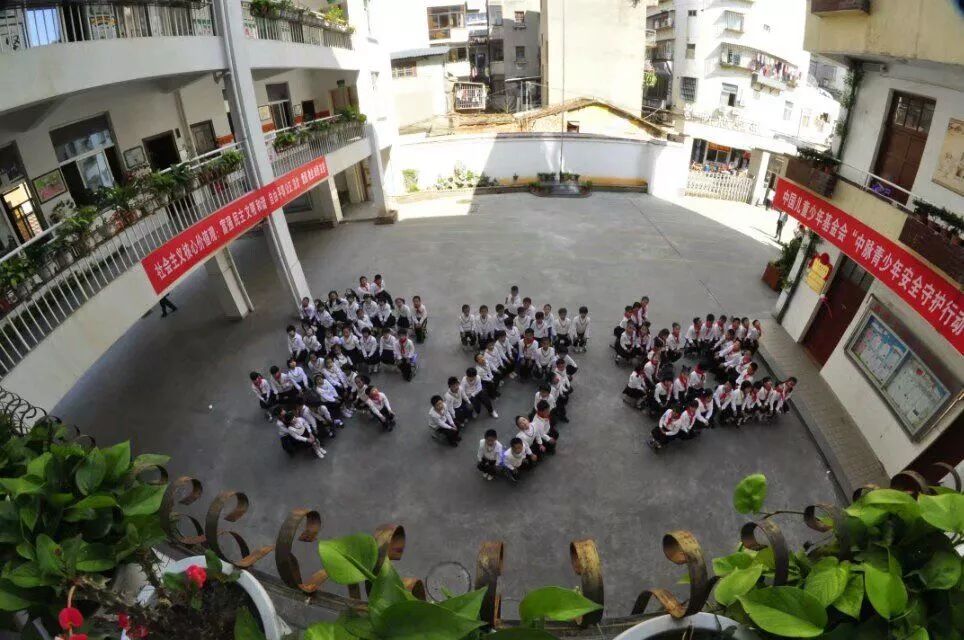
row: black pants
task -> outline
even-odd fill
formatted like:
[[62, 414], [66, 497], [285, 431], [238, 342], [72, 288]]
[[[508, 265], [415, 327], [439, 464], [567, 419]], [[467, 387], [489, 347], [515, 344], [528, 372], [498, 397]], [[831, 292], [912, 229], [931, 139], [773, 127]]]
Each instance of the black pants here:
[[415, 369], [413, 364], [411, 360], [407, 358], [399, 359], [398, 367], [402, 375], [403, 379], [407, 381], [411, 381], [414, 376]]
[[385, 429], [391, 430], [395, 425], [395, 417], [394, 413], [386, 409], [382, 409], [380, 412], [381, 416], [376, 416], [382, 424]]
[[349, 320], [346, 311], [342, 310], [337, 310], [332, 313], [332, 317], [336, 322], [344, 324], [348, 324]]
[[672, 435], [667, 435], [657, 426], [652, 429], [651, 434], [654, 440], [664, 445], [671, 441], [676, 439], [679, 437], [679, 433]]
[[569, 335], [556, 335], [554, 342], [556, 349], [560, 346], [566, 346], [567, 348], [572, 346], [572, 341]]
[[530, 378], [533, 373], [533, 369], [535, 365], [534, 361], [530, 359], [523, 358], [520, 363], [519, 368], [519, 375], [524, 379]]
[[496, 461], [483, 458], [477, 465], [478, 470], [484, 473], [492, 475], [495, 474], [497, 465], [496, 466]]
[[285, 406], [291, 406], [301, 401], [301, 394], [295, 389], [289, 389], [291, 390], [280, 392], [277, 397], [278, 399], [278, 404]]
[[472, 407], [470, 403], [464, 403], [454, 410], [456, 424], [461, 427], [468, 419], [472, 417]]
[[344, 350], [344, 354], [350, 361], [355, 370], [363, 360], [361, 352], [359, 349], [355, 348], [356, 349]]
[[162, 317], [167, 315], [169, 311], [173, 312], [177, 310], [177, 306], [172, 303], [167, 295], [165, 295], [160, 299], [159, 303], [162, 313]]
[[397, 321], [397, 327], [400, 329], [410, 329], [410, 323], [409, 319], [404, 317], [400, 317]]
[[461, 342], [463, 346], [473, 346], [477, 344], [477, 337], [474, 332], [468, 331], [470, 332], [461, 332], [460, 336], [461, 338]]
[[484, 389], [470, 398], [470, 401], [474, 410], [477, 414], [481, 413], [481, 410], [483, 405], [490, 414], [494, 412], [494, 409], [490, 398], [487, 392]]
[[498, 386], [494, 379], [491, 381], [483, 381], [483, 387], [484, 391], [488, 396], [490, 398], [495, 398], [499, 397]]
[[268, 410], [275, 406], [278, 402], [278, 398], [274, 392], [272, 392], [267, 395], [266, 399], [259, 400], [260, 407], [265, 410]]
[[343, 416], [341, 408], [342, 404], [339, 402], [324, 402], [322, 403], [329, 412], [333, 420], [342, 420]]
[[392, 365], [396, 364], [395, 354], [391, 351], [382, 351], [380, 358], [380, 362], [387, 365]]
[[632, 361], [638, 354], [638, 349], [627, 350], [617, 341], [614, 346], [616, 352], [619, 356], [625, 360]]
[[573, 341], [573, 346], [581, 348], [587, 346], [587, 339], [584, 334], [577, 334]]
[[451, 429], [437, 429], [436, 432], [441, 435], [446, 439], [447, 443], [453, 446], [457, 445], [461, 439], [458, 431]]
[[627, 387], [623, 390], [623, 394], [628, 397], [637, 400], [644, 398], [646, 396], [646, 392], [642, 389], [634, 388]]
[[415, 341], [420, 344], [424, 342], [426, 338], [427, 332], [427, 324], [423, 324], [416, 327], [415, 330]]

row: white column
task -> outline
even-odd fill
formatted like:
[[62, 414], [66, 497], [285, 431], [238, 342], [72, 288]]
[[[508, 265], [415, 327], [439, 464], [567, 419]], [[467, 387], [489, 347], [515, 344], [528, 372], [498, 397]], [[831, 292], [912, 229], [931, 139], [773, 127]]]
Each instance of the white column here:
[[385, 175], [385, 169], [383, 165], [378, 136], [376, 128], [369, 122], [366, 126], [366, 135], [370, 143], [371, 153], [369, 160], [370, 177], [371, 181], [372, 200], [376, 206], [378, 214], [382, 216], [387, 214], [387, 210], [384, 185]]
[[752, 149], [750, 163], [748, 170], [749, 174], [754, 176], [754, 182], [750, 194], [749, 203], [755, 205], [763, 202], [765, 194], [765, 187], [767, 170], [770, 159], [770, 152], [759, 149]]
[[349, 202], [354, 204], [366, 201], [366, 192], [360, 163], [349, 166], [344, 172], [348, 188], [349, 196]]
[[[247, 173], [253, 187], [259, 187], [271, 182], [275, 177], [271, 166], [258, 112], [258, 108], [243, 29], [242, 7], [240, 2], [215, 2], [214, 6], [222, 33], [229, 70], [225, 77], [225, 85], [235, 129], [235, 137], [244, 147]], [[279, 209], [273, 212], [266, 220], [264, 225], [266, 240], [280, 279], [286, 285], [295, 305], [300, 304], [301, 298], [311, 296], [305, 275], [293, 245], [283, 211]]]
[[311, 200], [313, 217], [323, 222], [329, 223], [333, 226], [339, 224], [342, 220], [343, 216], [334, 177], [330, 177], [309, 191]]
[[204, 264], [208, 277], [209, 285], [214, 292], [223, 311], [230, 318], [241, 319], [248, 315], [254, 309], [238, 272], [229, 248], [223, 248]]

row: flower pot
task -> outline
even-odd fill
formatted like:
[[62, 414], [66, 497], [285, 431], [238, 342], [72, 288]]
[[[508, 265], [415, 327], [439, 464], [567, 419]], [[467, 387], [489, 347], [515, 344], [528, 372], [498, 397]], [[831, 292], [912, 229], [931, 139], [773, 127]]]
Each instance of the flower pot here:
[[30, 296], [32, 288], [32, 279], [30, 280], [26, 280], [15, 285], [15, 290], [17, 297], [21, 300], [27, 300]]
[[779, 291], [780, 289], [779, 284], [782, 274], [776, 263], [770, 261], [766, 267], [763, 275], [761, 279], [770, 288], [775, 291]]
[[[280, 640], [286, 635], [291, 633], [291, 629], [279, 616], [269, 594], [253, 575], [246, 571], [238, 569], [227, 563], [223, 563], [223, 571], [228, 574], [240, 571], [240, 576], [236, 584], [244, 590], [254, 604], [260, 617], [264, 631], [267, 640]], [[168, 573], [184, 573], [190, 566], [195, 565], [206, 568], [206, 560], [204, 556], [193, 556], [175, 562], [162, 569]]]
[[669, 615], [665, 615], [645, 621], [621, 633], [615, 640], [678, 640], [685, 637], [694, 640], [708, 640], [712, 638], [726, 637], [735, 640], [759, 640], [759, 636], [750, 629], [729, 618], [702, 612], [682, 619], [676, 619]]

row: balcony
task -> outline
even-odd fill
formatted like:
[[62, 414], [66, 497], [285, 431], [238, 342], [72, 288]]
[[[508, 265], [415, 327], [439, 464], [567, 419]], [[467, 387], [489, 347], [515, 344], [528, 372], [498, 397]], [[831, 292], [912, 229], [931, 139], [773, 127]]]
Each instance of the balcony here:
[[0, 15], [0, 112], [98, 87], [165, 76], [202, 73], [223, 69], [226, 65], [210, 2], [125, 1], [97, 4], [52, 0], [42, 3], [22, 1], [2, 4]]
[[850, 13], [859, 13], [870, 14], [870, 0], [811, 0], [811, 13], [820, 16]]
[[[354, 142], [364, 138], [364, 123], [359, 120], [348, 120], [343, 115], [317, 119], [297, 126], [269, 132], [264, 136], [269, 149], [269, 156], [275, 176], [280, 176], [323, 155], [328, 155]], [[344, 168], [329, 167], [331, 174], [336, 173]]]
[[786, 82], [779, 77], [770, 77], [758, 72], [754, 72], [752, 75], [752, 84], [782, 92], [787, 89], [789, 82]]
[[823, 169], [815, 166], [810, 162], [800, 157], [789, 157], [786, 169], [786, 178], [791, 180], [811, 190], [824, 197], [832, 197], [838, 181], [836, 170], [832, 168]]
[[800, 73], [796, 67], [785, 60], [767, 53], [759, 49], [735, 43], [722, 43], [719, 64], [723, 68], [741, 69], [752, 72], [753, 82], [759, 85], [781, 91], [789, 87], [796, 87], [799, 81]]
[[646, 48], [652, 48], [656, 46], [656, 29], [646, 29]]

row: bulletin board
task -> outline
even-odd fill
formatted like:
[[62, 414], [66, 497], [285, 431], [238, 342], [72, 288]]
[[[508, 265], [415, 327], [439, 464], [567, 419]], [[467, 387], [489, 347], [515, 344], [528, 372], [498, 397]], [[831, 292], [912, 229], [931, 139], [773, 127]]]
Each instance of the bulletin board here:
[[846, 354], [859, 368], [896, 417], [913, 442], [921, 440], [959, 389], [960, 385], [930, 352], [914, 338], [912, 332], [873, 297], [867, 310], [859, 322], [846, 347]]

